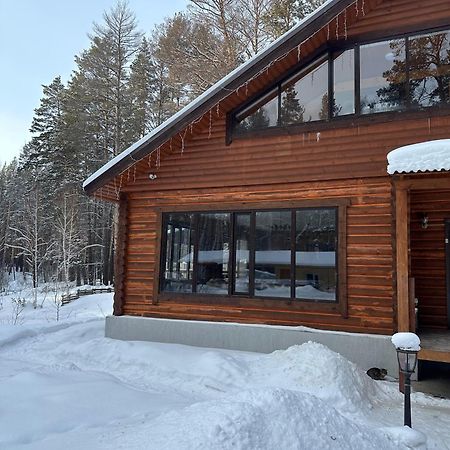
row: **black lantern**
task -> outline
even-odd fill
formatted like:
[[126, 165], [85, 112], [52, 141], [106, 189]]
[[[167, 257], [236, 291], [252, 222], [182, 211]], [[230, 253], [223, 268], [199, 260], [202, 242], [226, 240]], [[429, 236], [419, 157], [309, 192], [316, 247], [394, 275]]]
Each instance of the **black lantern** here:
[[399, 367], [399, 371], [404, 375], [404, 425], [410, 427], [411, 427], [411, 404], [410, 400], [411, 388], [411, 376], [414, 372], [417, 364], [418, 354], [420, 347], [420, 339], [413, 333], [398, 333], [393, 336], [392, 341], [396, 348]]
[[409, 350], [397, 348], [397, 356], [399, 367], [400, 372], [406, 375], [407, 374], [411, 375], [415, 370], [417, 363], [417, 358], [418, 352], [413, 350]]

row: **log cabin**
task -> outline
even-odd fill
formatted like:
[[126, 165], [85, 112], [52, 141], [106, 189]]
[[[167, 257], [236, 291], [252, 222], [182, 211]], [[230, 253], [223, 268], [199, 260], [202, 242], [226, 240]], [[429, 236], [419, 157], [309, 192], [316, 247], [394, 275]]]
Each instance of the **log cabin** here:
[[107, 321], [107, 336], [125, 339], [141, 339], [265, 351], [312, 339], [323, 342], [364, 366], [378, 366], [396, 370], [395, 353], [388, 339], [393, 332], [418, 330], [423, 342], [420, 359], [450, 362], [450, 167], [435, 166], [387, 170], [387, 155], [401, 147], [450, 137], [450, 0], [329, 0], [304, 20], [88, 178], [83, 185], [88, 195], [118, 204], [114, 313]]

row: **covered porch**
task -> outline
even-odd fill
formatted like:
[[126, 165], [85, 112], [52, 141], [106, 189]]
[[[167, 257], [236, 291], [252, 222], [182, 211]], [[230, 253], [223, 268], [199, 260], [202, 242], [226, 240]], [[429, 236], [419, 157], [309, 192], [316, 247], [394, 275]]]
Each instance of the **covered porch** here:
[[[394, 245], [396, 256], [395, 262], [397, 305], [397, 323], [398, 331], [413, 331], [420, 336], [422, 349], [419, 354], [419, 360], [450, 363], [450, 178], [450, 140], [441, 140], [410, 146], [395, 150], [388, 155], [389, 164], [388, 171], [392, 174], [395, 214], [395, 236]], [[391, 156], [399, 156], [397, 161]]]

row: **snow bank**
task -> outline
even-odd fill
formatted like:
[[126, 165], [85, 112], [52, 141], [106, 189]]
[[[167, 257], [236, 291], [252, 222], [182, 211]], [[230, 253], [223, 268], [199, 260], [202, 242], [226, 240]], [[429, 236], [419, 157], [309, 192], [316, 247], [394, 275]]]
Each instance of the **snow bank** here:
[[138, 442], [147, 442], [140, 448], [189, 450], [198, 449], [222, 450], [231, 449], [339, 449], [396, 449], [405, 447], [401, 445], [395, 447], [387, 435], [380, 430], [374, 430], [369, 426], [353, 422], [342, 415], [328, 402], [318, 399], [312, 395], [283, 389], [266, 388], [245, 391], [216, 400], [198, 403], [180, 411], [167, 413], [150, 422], [141, 428], [134, 437]]
[[396, 349], [399, 349], [415, 351], [420, 351], [420, 338], [416, 334], [408, 332], [399, 332], [392, 336], [391, 340]]
[[388, 161], [388, 166], [387, 170], [389, 174], [402, 173], [450, 170], [450, 139], [443, 139], [439, 140], [430, 141], [404, 146], [390, 152], [387, 157]]
[[[378, 449], [388, 450], [425, 449], [423, 434], [397, 426], [402, 423], [403, 399], [395, 384], [374, 381], [349, 361], [320, 344], [310, 342], [267, 354], [200, 348], [171, 344], [120, 341], [104, 338], [104, 323], [97, 303], [106, 295], [111, 303], [111, 294], [102, 294], [74, 301], [72, 315], [65, 316], [61, 323], [42, 323], [42, 309], [26, 311], [41, 318], [33, 320], [29, 316], [26, 327], [1, 326], [0, 367], [0, 396], [2, 407], [0, 426], [0, 447], [10, 450], [111, 449], [243, 449], [247, 450], [300, 449]], [[418, 405], [413, 394], [413, 424], [428, 435], [428, 449], [439, 450], [450, 448], [450, 402], [444, 400], [422, 399]]]

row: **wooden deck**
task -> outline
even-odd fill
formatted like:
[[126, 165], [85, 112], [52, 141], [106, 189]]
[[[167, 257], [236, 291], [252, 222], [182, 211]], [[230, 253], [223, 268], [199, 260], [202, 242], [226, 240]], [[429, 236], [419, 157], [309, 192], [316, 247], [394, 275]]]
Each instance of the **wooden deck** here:
[[450, 363], [450, 330], [423, 330], [418, 333], [420, 338], [422, 351], [421, 349], [418, 356], [420, 360], [443, 362]]

